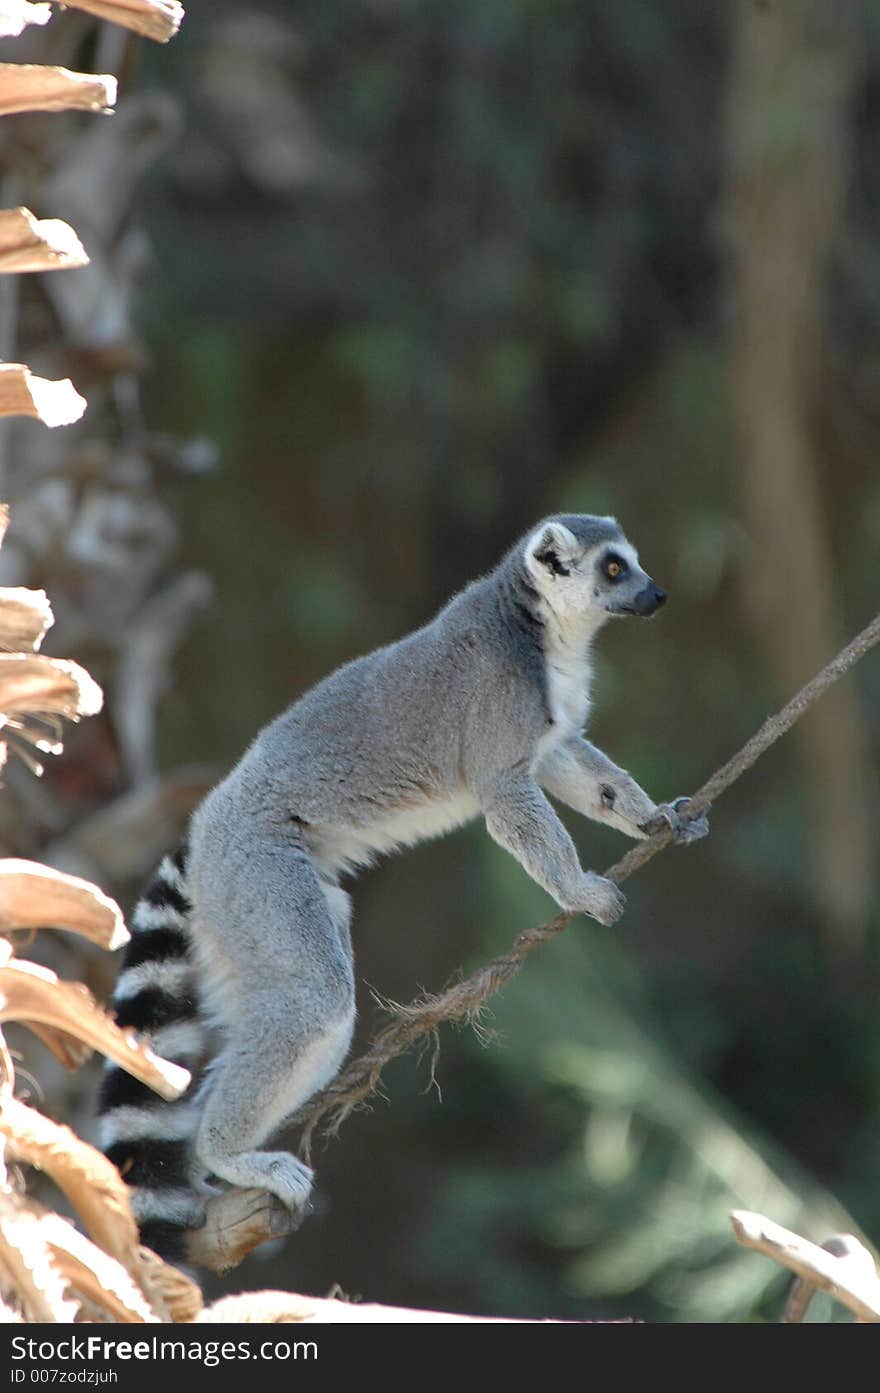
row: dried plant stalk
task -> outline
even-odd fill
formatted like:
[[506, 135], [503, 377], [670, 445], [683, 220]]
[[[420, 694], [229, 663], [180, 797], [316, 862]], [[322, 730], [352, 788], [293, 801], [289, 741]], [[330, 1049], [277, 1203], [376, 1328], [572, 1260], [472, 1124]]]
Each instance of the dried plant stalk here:
[[111, 74], [90, 74], [72, 71], [62, 67], [0, 63], [0, 115], [36, 110], [53, 112], [74, 109], [103, 113], [115, 106], [117, 92], [117, 79]]
[[0, 210], [0, 273], [37, 272], [58, 269], [71, 269], [87, 265], [89, 259], [75, 231], [67, 223], [57, 219], [38, 220], [25, 206], [8, 210]]
[[[0, 727], [18, 755], [36, 776], [42, 775], [43, 765], [33, 752], [56, 754], [61, 750], [57, 717], [61, 716], [76, 721], [81, 716], [94, 714], [101, 709], [103, 698], [101, 689], [84, 669], [70, 661], [23, 653], [0, 653]], [[3, 761], [6, 755], [5, 744], [0, 740]]]
[[[15, 1074], [11, 1056], [2, 1030], [0, 1030], [0, 1097], [12, 1092], [15, 1080]], [[0, 1187], [5, 1182], [5, 1170], [3, 1162], [3, 1148], [0, 1144]]]
[[166, 43], [177, 33], [185, 13], [183, 6], [176, 0], [64, 0], [67, 6], [85, 11], [98, 17], [134, 31], [158, 42]]
[[47, 3], [34, 3], [30, 0], [0, 0], [0, 38], [19, 36], [28, 25], [45, 25], [51, 17], [51, 6]]
[[828, 1292], [855, 1313], [861, 1321], [880, 1323], [880, 1285], [871, 1256], [855, 1238], [847, 1236], [870, 1261], [854, 1264], [850, 1258], [840, 1258], [759, 1214], [738, 1209], [730, 1215], [735, 1236], [740, 1244], [761, 1252], [787, 1267], [814, 1287]]
[[6, 1150], [10, 1159], [33, 1166], [47, 1174], [69, 1200], [91, 1238], [135, 1277], [140, 1269], [138, 1229], [131, 1211], [129, 1191], [116, 1168], [106, 1157], [78, 1137], [69, 1127], [51, 1120], [6, 1092], [0, 1099], [0, 1132], [6, 1139]]
[[82, 416], [88, 403], [75, 389], [70, 379], [50, 380], [35, 376], [24, 364], [2, 363], [0, 367], [0, 417], [22, 415], [34, 418], [51, 428], [72, 424]]
[[0, 653], [0, 712], [4, 716], [35, 714], [55, 714], [71, 719], [97, 714], [101, 709], [104, 700], [101, 688], [82, 667], [72, 661], [53, 658], [40, 654]]
[[46, 633], [55, 620], [46, 592], [20, 587], [0, 587], [0, 649], [34, 651], [39, 648]]
[[204, 1304], [201, 1291], [198, 1285], [177, 1268], [165, 1262], [149, 1248], [140, 1247], [140, 1284], [155, 1310], [165, 1319], [175, 1323], [186, 1323], [195, 1321]]
[[[838, 1273], [846, 1268], [851, 1273], [868, 1280], [876, 1277], [872, 1254], [851, 1234], [834, 1234], [822, 1244], [822, 1249], [834, 1256], [840, 1266], [836, 1269]], [[816, 1288], [814, 1282], [803, 1277], [797, 1277], [791, 1287], [781, 1319], [781, 1323], [798, 1323], [803, 1320]]]
[[81, 935], [97, 945], [112, 951], [128, 942], [129, 936], [118, 904], [88, 881], [27, 860], [8, 858], [0, 860], [0, 932], [43, 927], [62, 928]]
[[78, 1303], [70, 1296], [68, 1286], [54, 1261], [39, 1223], [39, 1215], [11, 1194], [0, 1192], [0, 1272], [6, 1278], [5, 1285], [13, 1290], [27, 1320], [40, 1323], [73, 1322], [79, 1311]]
[[71, 1070], [78, 1068], [89, 1059], [93, 1052], [92, 1047], [62, 1031], [31, 1021], [28, 1028], [46, 1047], [64, 1068]]
[[0, 956], [6, 948], [6, 961], [0, 968], [0, 1020], [16, 1020], [26, 1025], [32, 1021], [58, 1029], [76, 1037], [103, 1053], [166, 1099], [171, 1100], [181, 1095], [190, 1083], [189, 1071], [159, 1057], [145, 1045], [139, 1044], [132, 1030], [122, 1030], [97, 1005], [88, 990], [81, 984], [61, 981], [48, 969], [12, 958], [7, 944], [0, 940]]
[[[48, 1175], [66, 1196], [91, 1239], [112, 1261], [116, 1293], [136, 1315], [117, 1314], [116, 1319], [157, 1318], [173, 1321], [193, 1320], [203, 1304], [200, 1289], [189, 1278], [140, 1245], [137, 1225], [130, 1208], [130, 1192], [115, 1166], [101, 1153], [78, 1137], [68, 1126], [54, 1122], [16, 1098], [7, 1090], [0, 1098], [0, 1133], [6, 1140], [6, 1150], [11, 1160], [36, 1167]], [[78, 1290], [101, 1305], [101, 1295], [81, 1273], [78, 1281], [69, 1273]], [[131, 1296], [131, 1283], [137, 1288], [137, 1299]], [[145, 1304], [139, 1315], [138, 1301]]]
[[556, 1323], [551, 1321], [534, 1321], [474, 1316], [366, 1303], [354, 1303], [271, 1290], [258, 1292], [249, 1292], [220, 1299], [200, 1313], [197, 1323], [459, 1323]]
[[68, 1287], [107, 1312], [116, 1322], [135, 1323], [158, 1323], [159, 1318], [139, 1287], [122, 1265], [81, 1234], [66, 1220], [54, 1213], [44, 1213], [39, 1217], [40, 1230], [55, 1266]]

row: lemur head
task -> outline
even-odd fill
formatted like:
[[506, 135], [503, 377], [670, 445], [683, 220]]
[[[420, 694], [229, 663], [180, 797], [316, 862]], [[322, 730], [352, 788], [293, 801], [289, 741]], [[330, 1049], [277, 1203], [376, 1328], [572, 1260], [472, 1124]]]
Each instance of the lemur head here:
[[526, 568], [541, 598], [555, 617], [562, 622], [581, 618], [589, 627], [596, 628], [608, 618], [627, 615], [650, 616], [665, 603], [667, 595], [640, 566], [635, 548], [628, 542], [615, 518], [576, 514], [552, 517], [541, 523], [526, 539], [524, 554]]

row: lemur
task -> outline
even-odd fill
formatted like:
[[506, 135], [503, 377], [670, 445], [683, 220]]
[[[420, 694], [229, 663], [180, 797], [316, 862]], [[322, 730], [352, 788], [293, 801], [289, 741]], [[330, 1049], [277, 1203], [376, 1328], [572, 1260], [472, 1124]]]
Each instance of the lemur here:
[[173, 1260], [184, 1260], [186, 1231], [203, 1223], [205, 1196], [219, 1182], [269, 1191], [299, 1220], [307, 1206], [314, 1172], [292, 1153], [263, 1149], [268, 1138], [337, 1073], [349, 1048], [356, 1014], [349, 894], [340, 881], [378, 856], [444, 833], [482, 816], [489, 833], [561, 907], [612, 925], [624, 911], [624, 895], [611, 881], [581, 867], [573, 841], [546, 796], [639, 839], [662, 817], [681, 843], [706, 835], [706, 816], [687, 818], [686, 798], [658, 806], [631, 777], [586, 739], [593, 636], [612, 616], [651, 615], [666, 601], [613, 517], [558, 515], [541, 522], [515, 544], [492, 572], [461, 590], [432, 621], [410, 635], [344, 665], [309, 690], [259, 734], [232, 772], [207, 795], [192, 817], [187, 843], [163, 862], [132, 916], [132, 931], [114, 996], [116, 1020], [140, 1033], [158, 1054], [194, 1069], [214, 1050], [200, 1086], [170, 1105], [115, 1065], [106, 1069], [100, 1100], [102, 1144], [131, 1187], [143, 1242]]

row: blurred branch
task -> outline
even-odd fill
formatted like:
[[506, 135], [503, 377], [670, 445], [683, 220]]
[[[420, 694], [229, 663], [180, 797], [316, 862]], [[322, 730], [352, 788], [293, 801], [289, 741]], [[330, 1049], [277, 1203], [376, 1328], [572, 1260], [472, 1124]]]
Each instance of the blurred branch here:
[[212, 585], [202, 572], [190, 571], [178, 576], [162, 591], [147, 601], [127, 634], [118, 665], [114, 705], [116, 725], [127, 773], [136, 786], [154, 773], [154, 738], [156, 714], [159, 698], [170, 683], [170, 665], [175, 651], [194, 614], [211, 599]]
[[761, 1215], [739, 1209], [731, 1214], [731, 1223], [738, 1243], [763, 1253], [792, 1270], [812, 1288], [826, 1291], [853, 1311], [862, 1322], [880, 1323], [880, 1284], [871, 1255], [851, 1234], [835, 1241], [847, 1249], [840, 1257], [806, 1240]]
[[[834, 332], [827, 308], [829, 282], [843, 222], [851, 157], [853, 96], [862, 60], [859, 39], [862, 4], [841, 5], [835, 0], [778, 0], [772, 5], [736, 5], [726, 116], [727, 174], [723, 216], [728, 246], [731, 308], [729, 370], [732, 417], [740, 439], [739, 477], [747, 526], [755, 554], [743, 571], [744, 597], [780, 691], [792, 690], [818, 665], [837, 639], [835, 600], [840, 569], [833, 555], [822, 477], [836, 462], [820, 459], [823, 409], [829, 398], [829, 344]], [[865, 718], [854, 692], [844, 685], [798, 729], [809, 800], [810, 869], [815, 901], [825, 921], [827, 941], [837, 962], [859, 957], [864, 949], [873, 852], [868, 804], [869, 744]], [[772, 554], [772, 567], [760, 563]]]
[[217, 771], [213, 766], [191, 765], [182, 767], [160, 777], [150, 778], [98, 809], [48, 845], [45, 852], [48, 863], [99, 882], [120, 885], [143, 879], [169, 847], [183, 839], [190, 814], [218, 779]]

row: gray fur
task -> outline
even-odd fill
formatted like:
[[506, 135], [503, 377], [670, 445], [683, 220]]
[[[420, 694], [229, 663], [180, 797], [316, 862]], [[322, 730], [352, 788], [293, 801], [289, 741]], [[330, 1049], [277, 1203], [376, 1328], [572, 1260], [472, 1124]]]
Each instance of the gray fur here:
[[[481, 815], [489, 832], [562, 907], [612, 924], [622, 912], [625, 898], [613, 883], [581, 868], [574, 844], [546, 795], [638, 839], [654, 817], [665, 816], [682, 841], [706, 833], [705, 818], [690, 824], [672, 805], [657, 806], [632, 778], [585, 739], [592, 638], [610, 616], [650, 612], [665, 598], [646, 574], [614, 519], [565, 514], [542, 522], [512, 548], [493, 572], [462, 590], [427, 626], [332, 673], [263, 730], [228, 777], [208, 795], [193, 817], [185, 888], [193, 907], [189, 925], [202, 1007], [220, 1033], [221, 1047], [200, 1094], [195, 1152], [200, 1168], [234, 1185], [266, 1188], [298, 1212], [308, 1199], [312, 1172], [289, 1153], [262, 1151], [266, 1138], [336, 1074], [349, 1046], [354, 1018], [354, 981], [348, 899], [338, 880], [385, 852], [437, 835]], [[600, 568], [611, 552], [627, 565], [614, 582]]]

